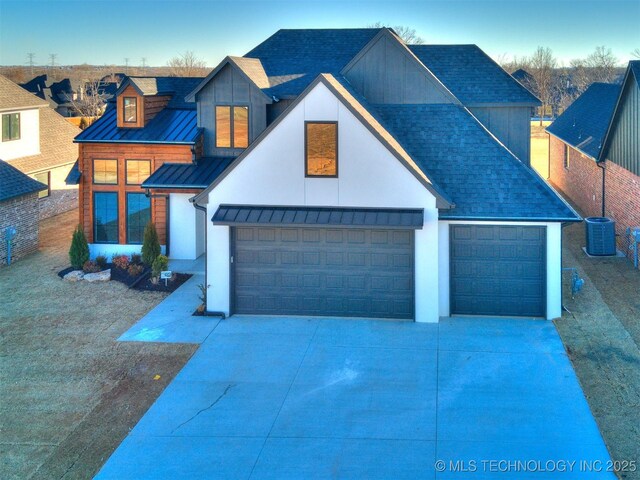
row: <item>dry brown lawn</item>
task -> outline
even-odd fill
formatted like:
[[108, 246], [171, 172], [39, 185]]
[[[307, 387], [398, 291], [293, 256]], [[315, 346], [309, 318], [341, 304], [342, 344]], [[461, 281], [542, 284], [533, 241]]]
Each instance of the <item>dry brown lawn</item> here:
[[129, 290], [117, 281], [102, 284], [70, 283], [61, 280], [56, 273], [68, 265], [67, 253], [73, 228], [77, 220], [77, 210], [43, 221], [40, 251], [0, 270], [1, 305], [0, 310], [0, 479], [55, 478], [91, 478], [196, 349], [195, 345], [148, 344], [116, 341], [119, 336], [164, 298], [166, 294]]

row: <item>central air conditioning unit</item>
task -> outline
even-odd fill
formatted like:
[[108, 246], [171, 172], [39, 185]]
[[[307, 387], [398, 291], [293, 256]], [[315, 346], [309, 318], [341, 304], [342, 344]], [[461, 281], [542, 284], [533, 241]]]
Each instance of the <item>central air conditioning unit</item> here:
[[612, 219], [604, 217], [589, 217], [585, 219], [586, 231], [586, 251], [588, 255], [595, 256], [607, 256], [616, 255], [615, 227], [615, 223]]

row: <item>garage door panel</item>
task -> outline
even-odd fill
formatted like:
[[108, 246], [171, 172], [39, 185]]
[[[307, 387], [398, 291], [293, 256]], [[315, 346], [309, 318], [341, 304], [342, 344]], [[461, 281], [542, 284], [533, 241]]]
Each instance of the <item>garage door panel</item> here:
[[451, 225], [450, 230], [450, 268], [451, 310], [452, 314], [467, 314], [513, 316], [545, 316], [546, 304], [546, 227], [528, 226], [495, 226]]
[[[412, 318], [414, 305], [413, 250], [413, 231], [350, 229], [320, 229], [312, 228], [290, 229], [267, 228], [268, 234], [247, 231], [261, 228], [238, 227], [234, 231], [234, 312], [239, 313], [284, 314]], [[273, 241], [264, 241], [259, 238], [273, 238]]]

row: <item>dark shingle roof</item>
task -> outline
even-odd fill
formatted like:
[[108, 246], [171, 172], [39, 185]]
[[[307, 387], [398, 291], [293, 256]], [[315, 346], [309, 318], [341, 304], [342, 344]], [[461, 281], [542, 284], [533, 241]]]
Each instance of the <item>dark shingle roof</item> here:
[[45, 189], [47, 186], [33, 179], [4, 161], [0, 160], [0, 202], [8, 199], [35, 192]]
[[264, 92], [278, 97], [295, 96], [299, 94], [321, 73], [329, 73], [338, 74], [381, 29], [376, 27], [366, 29], [318, 29], [280, 30], [245, 55], [245, 57], [259, 58], [272, 86]]
[[90, 142], [123, 143], [157, 143], [180, 144], [194, 144], [202, 133], [202, 128], [197, 127], [197, 112], [193, 110], [187, 110], [166, 108], [159, 113], [142, 128], [117, 128], [117, 108], [108, 108], [105, 114], [75, 138], [77, 143]]
[[204, 157], [199, 160], [197, 164], [189, 163], [165, 163], [143, 182], [142, 188], [205, 188], [211, 184], [231, 163], [235, 157]]
[[442, 104], [438, 105], [380, 105], [375, 107], [385, 125], [417, 162], [453, 199], [456, 208], [440, 211], [440, 219], [468, 218], [501, 220], [514, 219], [569, 221], [581, 218], [536, 174], [523, 164], [498, 142], [464, 107], [454, 105]]
[[117, 93], [123, 90], [130, 82], [143, 96], [152, 95], [171, 95], [172, 97], [167, 106], [168, 108], [185, 109], [196, 109], [196, 104], [193, 102], [186, 102], [185, 97], [202, 81], [204, 77], [126, 77], [119, 88]]
[[504, 70], [476, 45], [408, 45], [409, 48], [432, 73], [465, 105], [517, 103], [522, 104], [540, 105], [539, 100]]
[[599, 157], [601, 147], [619, 95], [621, 86], [616, 84], [594, 83], [579, 97], [571, 104], [569, 108], [552, 123], [546, 130], [566, 143], [595, 159]]

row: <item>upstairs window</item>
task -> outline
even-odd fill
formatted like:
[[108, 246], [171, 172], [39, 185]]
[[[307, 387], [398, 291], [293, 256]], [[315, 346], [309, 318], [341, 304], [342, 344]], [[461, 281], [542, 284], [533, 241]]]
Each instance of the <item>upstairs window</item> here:
[[216, 148], [247, 148], [249, 141], [249, 129], [248, 122], [249, 120], [248, 107], [244, 106], [216, 106], [215, 114], [216, 116]]
[[570, 146], [565, 144], [564, 152], [563, 165], [565, 169], [569, 169], [570, 163]]
[[117, 160], [111, 160], [93, 159], [93, 184], [102, 184], [115, 185], [118, 183]]
[[307, 177], [338, 177], [337, 133], [337, 122], [305, 122], [305, 171]]
[[150, 160], [126, 160], [126, 184], [131, 185], [139, 185], [143, 183], [150, 175]]
[[124, 123], [137, 123], [137, 97], [123, 97], [123, 119]]
[[2, 114], [2, 140], [3, 142], [7, 141], [18, 140], [20, 139], [20, 113], [11, 113], [7, 114]]

